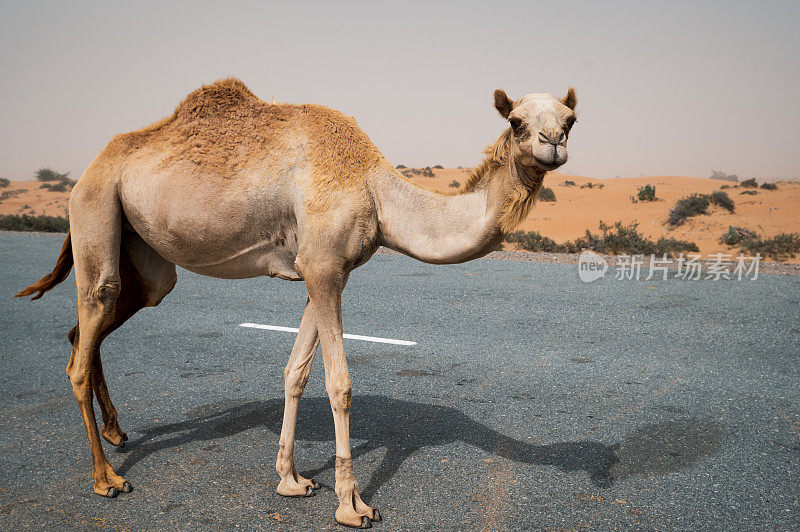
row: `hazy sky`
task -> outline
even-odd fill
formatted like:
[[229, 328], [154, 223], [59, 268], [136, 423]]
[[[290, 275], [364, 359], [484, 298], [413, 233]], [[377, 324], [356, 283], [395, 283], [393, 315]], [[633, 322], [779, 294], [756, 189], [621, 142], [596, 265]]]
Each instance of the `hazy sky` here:
[[492, 108], [492, 90], [503, 87], [513, 99], [530, 92], [550, 92], [560, 96], [574, 84], [580, 101], [565, 172], [598, 177], [678, 174], [708, 177], [712, 168], [756, 178], [800, 178], [800, 2], [493, 2], [275, 2], [138, 2], [115, 3], [2, 1], [0, 11], [0, 176], [25, 180], [44, 164], [79, 175], [114, 134], [139, 128], [169, 113], [186, 94], [203, 83], [231, 75], [241, 78], [260, 98], [325, 104], [353, 116], [390, 161], [410, 165], [472, 165], [480, 160], [482, 148], [496, 138], [506, 125]]

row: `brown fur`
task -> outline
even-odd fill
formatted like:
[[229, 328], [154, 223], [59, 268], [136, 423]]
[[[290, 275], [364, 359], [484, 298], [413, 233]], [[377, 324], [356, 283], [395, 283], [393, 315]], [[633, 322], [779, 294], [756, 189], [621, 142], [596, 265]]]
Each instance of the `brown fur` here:
[[301, 135], [307, 140], [309, 156], [315, 171], [315, 186], [320, 194], [352, 183], [384, 158], [352, 118], [324, 106], [309, 104], [302, 105], [267, 103], [257, 97], [238, 79], [228, 78], [203, 86], [189, 94], [176, 108], [170, 116], [134, 132], [115, 137], [111, 142], [126, 150], [137, 149], [149, 142], [169, 146], [171, 155], [163, 160], [162, 165], [168, 165], [177, 161], [188, 162], [206, 172], [212, 172], [226, 178], [233, 178], [243, 169], [271, 152], [281, 151], [281, 142], [290, 130]]
[[310, 153], [313, 167], [315, 171], [315, 186], [317, 194], [324, 194], [332, 188], [339, 188], [367, 175], [368, 171], [382, 161], [383, 157], [367, 136], [358, 126], [354, 118], [320, 105], [304, 105], [300, 107], [305, 116], [302, 122], [305, 133], [309, 139], [313, 139]]
[[136, 141], [147, 141], [165, 148], [170, 155], [161, 162], [164, 167], [176, 162], [184, 162], [202, 170], [203, 174], [212, 173], [228, 179], [235, 177], [239, 172], [271, 150], [276, 150], [276, 143], [285, 136], [286, 130], [290, 128], [292, 107], [268, 104], [252, 94], [242, 82], [231, 78], [204, 86], [188, 95], [178, 106], [171, 117], [132, 134]]
[[505, 199], [501, 212], [499, 223], [501, 231], [506, 234], [514, 230], [527, 216], [535, 202], [536, 195], [543, 179], [543, 174], [540, 174], [534, 188], [530, 188], [523, 186], [516, 187]]
[[[527, 181], [531, 186], [518, 185], [514, 187], [505, 199], [499, 215], [499, 223], [501, 231], [508, 233], [518, 226], [527, 216], [534, 204], [536, 196], [544, 176], [544, 172], [527, 172], [531, 174]], [[512, 130], [508, 128], [496, 141], [484, 150], [485, 156], [481, 163], [472, 171], [463, 189], [455, 193], [468, 193], [481, 186], [485, 186], [487, 181], [492, 178], [495, 171], [514, 164], [510, 159]]]
[[470, 192], [476, 188], [488, 178], [495, 169], [500, 168], [507, 164], [510, 153], [510, 141], [512, 133], [511, 128], [507, 128], [495, 142], [484, 149], [485, 156], [481, 163], [471, 171], [470, 175], [465, 183], [464, 188], [456, 193], [465, 193]]
[[68, 232], [64, 242], [55, 266], [52, 272], [48, 274], [32, 285], [27, 287], [15, 294], [15, 297], [24, 297], [39, 292], [30, 299], [35, 300], [41, 298], [45, 293], [64, 280], [70, 273], [73, 263], [73, 259], [70, 232]]

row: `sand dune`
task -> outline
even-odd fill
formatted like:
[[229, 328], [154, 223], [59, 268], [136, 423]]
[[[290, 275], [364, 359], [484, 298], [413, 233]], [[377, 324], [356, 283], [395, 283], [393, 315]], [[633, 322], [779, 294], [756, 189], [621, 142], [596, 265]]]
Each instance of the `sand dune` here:
[[55, 192], [41, 188], [43, 183], [36, 181], [11, 181], [9, 186], [0, 189], [0, 199], [5, 195], [10, 196], [0, 200], [0, 214], [25, 214], [34, 215], [67, 216], [69, 192]]
[[[642, 233], [653, 239], [665, 236], [696, 242], [702, 254], [731, 253], [730, 249], [718, 242], [719, 237], [732, 225], [746, 227], [766, 236], [772, 236], [781, 232], [800, 232], [800, 182], [779, 182], [775, 191], [757, 189], [757, 195], [742, 195], [743, 188], [731, 188], [726, 191], [736, 204], [735, 214], [712, 205], [708, 214], [689, 219], [683, 226], [673, 230], [664, 224], [670, 209], [677, 200], [693, 193], [710, 193], [729, 183], [709, 179], [678, 176], [659, 176], [600, 180], [551, 172], [545, 176], [545, 185], [551, 188], [556, 196], [557, 202], [538, 202], [520, 228], [529, 231], [536, 231], [559, 242], [574, 239], [584, 234], [587, 228], [596, 233], [599, 222], [637, 222]], [[40, 188], [41, 183], [33, 181], [12, 181], [10, 186], [0, 189], [0, 194], [9, 191], [20, 191], [14, 196], [0, 201], [0, 214], [43, 214], [65, 217], [68, 203], [68, 192], [53, 192]], [[414, 182], [433, 189], [452, 191], [457, 189], [448, 185], [455, 180], [462, 186], [470, 173], [468, 168], [433, 169], [434, 177], [412, 176]], [[633, 203], [630, 198], [646, 183], [656, 186], [657, 201]], [[596, 184], [603, 184], [603, 188], [580, 188], [590, 182]], [[576, 186], [566, 186], [564, 181], [573, 181]]]

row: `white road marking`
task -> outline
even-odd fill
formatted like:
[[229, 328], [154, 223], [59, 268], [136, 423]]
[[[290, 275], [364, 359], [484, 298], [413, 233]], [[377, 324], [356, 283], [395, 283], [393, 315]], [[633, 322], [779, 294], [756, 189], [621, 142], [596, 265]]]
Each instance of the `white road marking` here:
[[[393, 344], [397, 345], [410, 346], [416, 345], [416, 342], [411, 341], [387, 338], [367, 336], [351, 334], [343, 334], [343, 338], [348, 339], [366, 341], [380, 343]], [[283, 332], [298, 333], [300, 329], [289, 327], [249, 323], [242, 323], [238, 326], [243, 327], [270, 330]]]

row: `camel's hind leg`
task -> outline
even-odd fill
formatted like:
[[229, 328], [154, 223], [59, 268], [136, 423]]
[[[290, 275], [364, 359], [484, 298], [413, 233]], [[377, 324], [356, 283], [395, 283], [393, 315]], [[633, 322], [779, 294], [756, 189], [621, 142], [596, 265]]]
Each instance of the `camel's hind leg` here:
[[[122, 249], [119, 268], [120, 272], [121, 290], [114, 306], [113, 319], [105, 323], [101, 334], [100, 341], [107, 336], [143, 307], [157, 305], [171, 291], [176, 281], [175, 265], [165, 260], [152, 249], [134, 232], [124, 231], [122, 237]], [[101, 410], [103, 424], [99, 434], [112, 445], [123, 447], [128, 437], [118, 424], [118, 413], [111, 400], [104, 374], [98, 344], [95, 355], [93, 389]], [[69, 340], [74, 344], [78, 334], [77, 326], [70, 331]]]
[[[94, 354], [93, 371], [92, 384], [95, 396], [100, 406], [103, 423], [100, 434], [105, 440], [114, 445], [122, 447], [128, 438], [126, 433], [120, 427], [117, 420], [118, 413], [110, 398], [102, 367], [102, 363], [98, 344]], [[78, 326], [76, 325], [70, 332], [68, 338], [75, 348], [78, 336]]]
[[112, 498], [119, 493], [132, 491], [131, 485], [116, 474], [103, 453], [93, 407], [93, 392], [95, 389], [104, 414], [110, 424], [117, 411], [111, 405], [99, 360], [99, 346], [104, 337], [142, 306], [135, 298], [143, 298], [144, 289], [137, 290], [131, 279], [136, 277], [136, 269], [126, 260], [120, 261], [122, 234], [122, 211], [115, 187], [86, 174], [74, 188], [70, 201], [71, 230], [77, 290], [79, 325], [73, 336], [73, 348], [67, 370], [84, 422], [91, 448], [95, 493]]
[[82, 178], [73, 190], [70, 201], [71, 233], [77, 290], [78, 314], [78, 329], [74, 338], [71, 357], [66, 370], [80, 409], [89, 440], [92, 457], [92, 475], [94, 479], [94, 491], [101, 496], [115, 497], [120, 491], [130, 491], [131, 487], [124, 479], [116, 474], [103, 453], [93, 407], [93, 389], [97, 380], [96, 360], [103, 332], [114, 322], [115, 304], [121, 290], [121, 280], [119, 266], [121, 239], [122, 211], [114, 187], [85, 175], [86, 181]]

